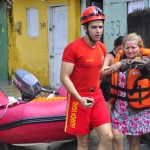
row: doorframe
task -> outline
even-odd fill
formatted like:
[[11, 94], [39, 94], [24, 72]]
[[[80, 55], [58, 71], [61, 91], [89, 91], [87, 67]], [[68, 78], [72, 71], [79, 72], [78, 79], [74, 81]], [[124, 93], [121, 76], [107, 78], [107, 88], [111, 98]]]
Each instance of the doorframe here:
[[[50, 8], [64, 6], [68, 7], [67, 6], [66, 4], [57, 4], [55, 5], [49, 5], [48, 8], [48, 48], [49, 48], [48, 51], [49, 49], [48, 55], [49, 53], [48, 57], [49, 69], [48, 68], [49, 72], [49, 86], [52, 90], [52, 87], [56, 86], [52, 84], [51, 83], [52, 80], [51, 71], [53, 71], [50, 66], [51, 66], [51, 62], [50, 57], [51, 53], [53, 53], [52, 49], [53, 51], [52, 47], [53, 49], [53, 43], [52, 39], [53, 41], [53, 36], [52, 32], [49, 32], [50, 26], [50, 18], [49, 20], [50, 17], [53, 18], [51, 17], [52, 13], [49, 13], [50, 12]], [[68, 14], [67, 15], [68, 17]], [[54, 64], [53, 65], [54, 67]]]

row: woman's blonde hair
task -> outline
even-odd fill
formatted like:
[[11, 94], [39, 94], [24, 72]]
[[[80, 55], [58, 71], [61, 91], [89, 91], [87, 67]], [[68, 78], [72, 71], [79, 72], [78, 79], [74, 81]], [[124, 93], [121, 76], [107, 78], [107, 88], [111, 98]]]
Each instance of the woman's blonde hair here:
[[[123, 50], [124, 49], [125, 43], [128, 41], [137, 41], [139, 47], [141, 50], [144, 46], [144, 44], [143, 40], [140, 35], [139, 35], [134, 32], [135, 33], [132, 33], [125, 35], [122, 45]], [[126, 57], [124, 53], [124, 51], [121, 57], [124, 58]], [[136, 55], [140, 55], [140, 51], [139, 53]]]
[[122, 45], [123, 47], [124, 48], [126, 41], [134, 41], [132, 40], [137, 41], [139, 47], [142, 48], [144, 47], [144, 43], [143, 40], [140, 35], [139, 35], [134, 32], [134, 33], [127, 34], [124, 38]]

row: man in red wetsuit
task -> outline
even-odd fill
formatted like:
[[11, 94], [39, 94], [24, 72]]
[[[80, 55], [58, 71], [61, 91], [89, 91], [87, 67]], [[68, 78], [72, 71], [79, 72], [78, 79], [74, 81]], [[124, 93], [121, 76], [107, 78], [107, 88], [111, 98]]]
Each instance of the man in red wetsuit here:
[[112, 132], [110, 120], [110, 115], [101, 91], [99, 88], [100, 82], [99, 77], [100, 79], [100, 69], [102, 68], [104, 59], [106, 54], [106, 48], [104, 44], [99, 41], [103, 33], [103, 26], [105, 17], [101, 9], [95, 6], [91, 6], [86, 8], [82, 14], [81, 19], [81, 23], [86, 34], [86, 35], [68, 45], [65, 49], [63, 54], [61, 68], [60, 78], [62, 83], [68, 91], [68, 100], [65, 131], [68, 133], [76, 135], [78, 144], [77, 150], [88, 150], [88, 137], [90, 133], [91, 129], [95, 129], [100, 139], [100, 143], [98, 146], [98, 150], [109, 150], [110, 148], [112, 137]]

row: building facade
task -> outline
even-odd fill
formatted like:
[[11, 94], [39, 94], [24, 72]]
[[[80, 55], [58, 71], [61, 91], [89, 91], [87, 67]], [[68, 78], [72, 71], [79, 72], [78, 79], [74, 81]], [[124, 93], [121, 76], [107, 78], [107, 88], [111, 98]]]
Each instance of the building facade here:
[[[106, 17], [106, 20], [104, 24], [104, 32], [102, 40], [107, 47], [108, 52], [112, 50], [114, 41], [118, 36], [127, 34], [129, 32], [137, 32], [137, 28], [138, 28], [139, 34], [143, 33], [139, 26], [134, 29], [134, 23], [129, 15], [138, 9], [143, 10], [150, 7], [150, 0], [29, 0], [12, 0], [14, 1], [6, 0], [0, 0], [0, 21], [1, 19], [0, 28], [0, 68], [1, 70], [0, 75], [0, 79], [12, 79], [15, 71], [20, 68], [28, 71], [35, 75], [43, 86], [52, 88], [56, 89], [61, 85], [59, 77], [60, 71], [60, 66], [62, 54], [64, 49], [67, 44], [84, 35], [84, 32], [80, 24], [80, 20], [81, 12], [88, 6], [95, 5], [103, 9]], [[142, 37], [149, 37], [145, 34], [150, 32], [146, 31], [145, 32]], [[150, 31], [150, 27], [148, 25], [147, 30]], [[144, 28], [144, 24], [140, 25]], [[150, 24], [146, 22], [145, 24]]]
[[21, 68], [30, 72], [35, 75], [43, 86], [50, 86], [50, 88], [57, 88], [61, 85], [59, 80], [61, 57], [64, 49], [67, 44], [80, 37], [80, 13], [81, 5], [80, 0], [29, 0], [31, 1], [25, 0], [13, 0], [13, 13], [12, 11], [13, 18], [12, 25], [14, 25], [15, 31], [15, 35], [13, 32], [9, 35], [14, 35], [14, 39], [10, 39], [10, 43], [13, 43], [13, 46], [9, 47], [9, 78], [11, 79], [13, 74], [15, 70]]
[[[137, 22], [136, 23], [131, 20], [128, 20], [128, 16], [132, 13], [137, 10], [141, 10], [140, 13], [144, 13], [144, 9], [148, 9], [150, 6], [150, 0], [104, 0], [103, 2], [103, 6], [106, 17], [106, 19], [104, 29], [104, 43], [106, 44], [108, 51], [109, 51], [113, 50], [114, 46], [114, 44], [113, 46], [114, 41], [118, 36], [127, 34], [129, 32], [129, 28], [131, 28], [134, 30], [130, 30], [130, 32], [136, 32], [139, 34], [142, 34], [142, 29], [141, 32], [137, 32], [137, 30], [138, 29], [134, 27]], [[145, 28], [145, 24], [141, 24], [140, 26]], [[133, 22], [131, 26], [131, 23], [129, 26], [129, 21]], [[143, 38], [147, 38], [145, 36], [144, 34]], [[141, 21], [142, 20], [139, 20], [139, 24]], [[150, 26], [149, 29], [146, 29], [150, 31]], [[150, 14], [148, 17], [150, 18]], [[138, 15], [137, 18], [138, 20]]]

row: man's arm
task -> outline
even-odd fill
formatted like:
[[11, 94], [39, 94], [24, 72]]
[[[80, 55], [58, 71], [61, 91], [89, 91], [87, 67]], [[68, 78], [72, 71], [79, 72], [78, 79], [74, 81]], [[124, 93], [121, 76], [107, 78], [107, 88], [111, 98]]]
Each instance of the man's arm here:
[[101, 80], [104, 76], [112, 74], [112, 69], [111, 71], [110, 65], [112, 65], [114, 60], [114, 56], [113, 58], [112, 54], [107, 54], [104, 61], [103, 68], [102, 66], [100, 73], [101, 71]]
[[94, 99], [86, 97], [81, 97], [74, 86], [71, 80], [70, 81], [70, 76], [73, 71], [74, 67], [74, 64], [62, 61], [60, 75], [60, 80], [64, 86], [72, 96], [76, 98], [84, 107], [92, 107], [93, 105]]
[[70, 63], [62, 61], [60, 75], [60, 80], [65, 87], [71, 95], [75, 97], [76, 99], [80, 101], [81, 97], [78, 93], [73, 84], [71, 80], [70, 81], [70, 76], [74, 68], [74, 64], [72, 63]]

